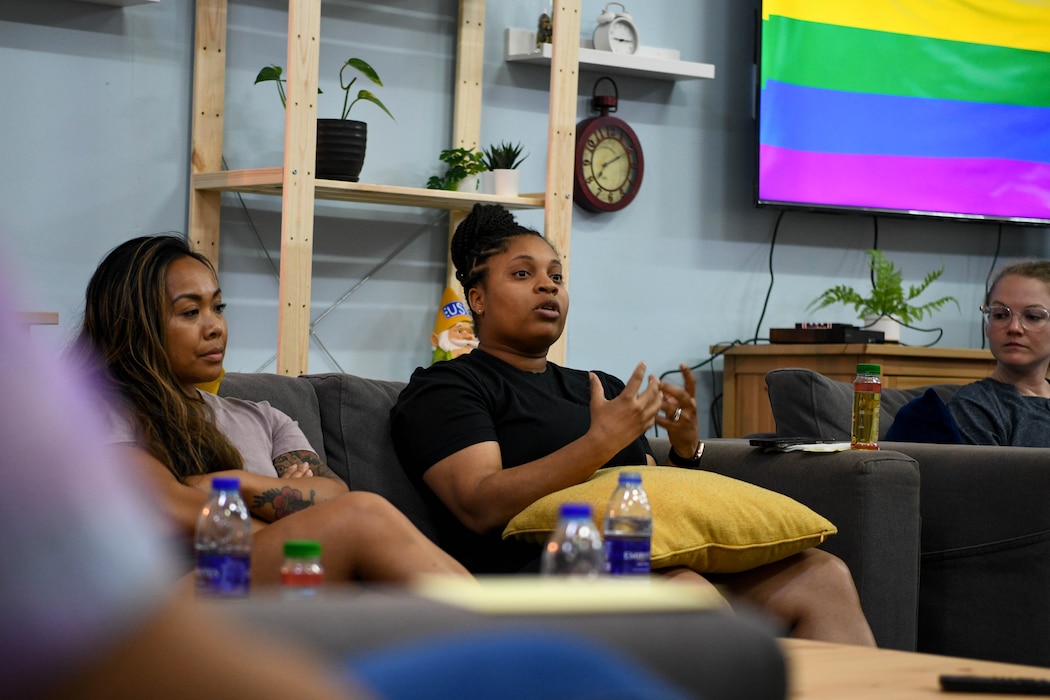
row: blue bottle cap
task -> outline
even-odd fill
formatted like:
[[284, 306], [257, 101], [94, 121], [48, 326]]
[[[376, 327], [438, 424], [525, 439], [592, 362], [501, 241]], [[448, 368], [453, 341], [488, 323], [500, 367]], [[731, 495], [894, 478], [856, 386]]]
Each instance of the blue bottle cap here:
[[642, 479], [640, 472], [627, 471], [619, 472], [619, 483], [641, 483]]
[[215, 477], [212, 481], [212, 490], [225, 491], [239, 491], [239, 479], [234, 477]]
[[578, 518], [583, 517], [590, 518], [592, 513], [592, 506], [588, 503], [578, 503], [571, 502], [561, 504], [559, 512], [561, 518]]

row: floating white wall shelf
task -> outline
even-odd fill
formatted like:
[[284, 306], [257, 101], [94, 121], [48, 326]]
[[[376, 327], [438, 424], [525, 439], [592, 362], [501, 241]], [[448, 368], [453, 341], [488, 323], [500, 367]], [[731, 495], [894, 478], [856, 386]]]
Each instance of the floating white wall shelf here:
[[[581, 39], [579, 54], [579, 70], [593, 69], [615, 74], [670, 80], [712, 79], [715, 75], [715, 66], [711, 64], [691, 62], [678, 60], [679, 51], [641, 46], [635, 55], [617, 54], [592, 48], [589, 40]], [[535, 31], [508, 27], [505, 31], [505, 60], [509, 62], [521, 62], [549, 66], [552, 58], [552, 44], [546, 43], [537, 48], [535, 44]]]

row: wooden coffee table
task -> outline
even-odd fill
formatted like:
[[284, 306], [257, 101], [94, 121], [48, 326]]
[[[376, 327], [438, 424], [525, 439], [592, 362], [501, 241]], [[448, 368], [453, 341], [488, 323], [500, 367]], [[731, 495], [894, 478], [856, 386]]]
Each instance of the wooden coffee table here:
[[788, 661], [789, 697], [793, 699], [848, 700], [879, 700], [937, 698], [948, 700], [967, 698], [1016, 698], [1022, 696], [1012, 695], [947, 693], [940, 690], [938, 678], [942, 674], [999, 676], [1050, 679], [1050, 668], [1036, 667], [917, 653], [833, 644], [806, 640], [784, 639], [781, 643]]

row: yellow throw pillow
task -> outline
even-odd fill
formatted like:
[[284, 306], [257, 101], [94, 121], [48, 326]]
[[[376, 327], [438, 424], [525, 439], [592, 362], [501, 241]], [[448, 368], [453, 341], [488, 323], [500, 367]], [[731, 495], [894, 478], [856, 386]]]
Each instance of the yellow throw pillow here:
[[838, 530], [831, 522], [791, 498], [736, 479], [709, 472], [669, 467], [642, 466], [601, 469], [581, 484], [558, 491], [540, 499], [513, 518], [503, 532], [503, 539], [514, 537], [544, 543], [557, 522], [560, 503], [585, 502], [593, 505], [597, 526], [601, 527], [608, 501], [616, 486], [619, 471], [639, 471], [653, 511], [652, 568], [685, 566], [701, 573], [729, 573], [743, 571], [776, 561], [818, 544]]

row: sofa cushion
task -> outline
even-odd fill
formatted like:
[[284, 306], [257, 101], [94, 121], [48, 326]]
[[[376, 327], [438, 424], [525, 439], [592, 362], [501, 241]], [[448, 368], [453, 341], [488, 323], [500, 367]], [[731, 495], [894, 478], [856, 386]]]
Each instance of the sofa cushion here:
[[[793, 436], [848, 440], [851, 433], [853, 390], [851, 383], [833, 380], [815, 371], [804, 368], [780, 368], [766, 373], [765, 379], [778, 436]], [[897, 412], [907, 403], [931, 388], [946, 402], [960, 386], [952, 384], [940, 384], [909, 389], [882, 388], [879, 434], [884, 441]]]
[[911, 400], [898, 410], [886, 434], [886, 440], [900, 442], [915, 442], [945, 444], [962, 444], [963, 440], [956, 423], [948, 408], [933, 388], [929, 388], [922, 395]]
[[653, 513], [652, 564], [654, 568], [685, 566], [699, 572], [728, 573], [748, 570], [783, 558], [818, 544], [837, 531], [831, 522], [791, 498], [742, 481], [711, 472], [654, 466], [601, 469], [581, 484], [557, 491], [540, 499], [513, 518], [504, 531], [503, 538], [514, 537], [544, 542], [557, 523], [560, 505], [565, 502], [592, 503], [598, 527], [603, 525], [605, 507], [616, 486], [619, 471], [640, 471]]
[[312, 387], [299, 379], [281, 375], [260, 373], [240, 373], [233, 372], [224, 374], [218, 389], [218, 395], [258, 402], [267, 401], [275, 408], [285, 413], [295, 420], [321, 460], [327, 464], [328, 460], [323, 437], [318, 399]]
[[330, 457], [330, 465], [347, 483], [351, 489], [373, 492], [382, 495], [400, 510], [425, 534], [436, 541], [436, 529], [425, 503], [401, 467], [391, 441], [389, 412], [405, 383], [368, 379], [341, 373], [312, 374], [300, 377], [314, 387], [320, 408], [325, 448]]

